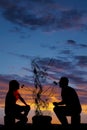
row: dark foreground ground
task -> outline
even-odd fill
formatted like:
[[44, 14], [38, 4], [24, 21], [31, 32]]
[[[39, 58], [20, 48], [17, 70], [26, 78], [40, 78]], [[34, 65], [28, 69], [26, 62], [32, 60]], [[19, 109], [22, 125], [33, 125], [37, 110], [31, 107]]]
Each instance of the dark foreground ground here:
[[76, 121], [75, 124], [75, 125], [68, 124], [67, 126], [64, 126], [60, 124], [51, 124], [52, 117], [48, 116], [33, 116], [32, 121], [32, 123], [24, 123], [24, 121], [19, 121], [15, 123], [13, 119], [12, 121], [12, 118], [8, 117], [6, 118], [5, 116], [4, 121], [5, 125], [0, 125], [0, 130], [48, 130], [46, 129], [51, 130], [75, 130], [73, 129], [77, 130], [75, 129], [80, 130], [87, 130], [87, 124], [81, 124], [77, 125]]
[[73, 129], [82, 130], [87, 130], [87, 124], [80, 124], [78, 127], [77, 125], [73, 126], [69, 124], [68, 126], [63, 126], [59, 124], [47, 124], [49, 125], [45, 124], [47, 125], [43, 124], [39, 124], [37, 125], [26, 123], [28, 124], [19, 124], [21, 123], [17, 124], [13, 127], [14, 126], [10, 127], [12, 126], [7, 127], [4, 125], [0, 125], [0, 130], [7, 130], [12, 129], [10, 130], [15, 129], [19, 130], [18, 129], [22, 130], [20, 129], [25, 130], [42, 130], [40, 129], [48, 130], [46, 129], [51, 130], [51, 129], [54, 130], [65, 130], [63, 129], [68, 130], [72, 130], [70, 129], [75, 130]]

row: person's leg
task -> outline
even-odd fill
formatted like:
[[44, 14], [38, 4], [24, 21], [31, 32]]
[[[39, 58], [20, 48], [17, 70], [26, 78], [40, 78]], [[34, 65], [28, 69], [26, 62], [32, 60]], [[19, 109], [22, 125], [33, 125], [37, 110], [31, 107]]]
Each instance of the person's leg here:
[[71, 124], [77, 126], [75, 125], [80, 125], [81, 119], [81, 118], [80, 114], [76, 114], [78, 113], [74, 114], [71, 116]]
[[24, 106], [23, 111], [24, 109], [24, 116], [27, 116], [30, 110], [30, 106], [28, 105], [29, 106]]
[[11, 128], [12, 127], [15, 125], [15, 117], [11, 114], [7, 115], [5, 115], [4, 118], [4, 123], [5, 127]]
[[57, 117], [61, 123], [63, 125], [67, 125], [68, 123], [66, 116], [67, 112], [65, 106], [58, 106], [54, 107], [53, 111], [54, 111]]
[[30, 106], [24, 106], [16, 105], [15, 108], [15, 118], [16, 118], [24, 122], [27, 122], [28, 120], [27, 116], [30, 110]]

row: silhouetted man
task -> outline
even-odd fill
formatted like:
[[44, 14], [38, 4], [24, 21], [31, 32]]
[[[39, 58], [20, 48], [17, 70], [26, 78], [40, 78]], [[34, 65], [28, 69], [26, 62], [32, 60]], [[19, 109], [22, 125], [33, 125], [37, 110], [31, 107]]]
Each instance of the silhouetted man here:
[[[9, 89], [6, 96], [5, 103], [5, 117], [9, 117], [10, 118], [11, 117], [15, 119], [17, 119], [23, 122], [27, 122], [28, 120], [27, 116], [30, 110], [30, 106], [28, 105], [27, 104], [23, 98], [21, 96], [18, 91], [20, 85], [19, 84], [17, 80], [11, 80], [9, 83]], [[17, 102], [18, 98], [24, 105], [18, 105]]]
[[72, 123], [78, 123], [77, 120], [80, 120], [80, 114], [82, 110], [81, 107], [79, 99], [77, 94], [75, 90], [69, 86], [68, 85], [69, 81], [67, 77], [61, 77], [59, 83], [59, 85], [61, 89], [61, 94], [62, 100], [59, 102], [53, 102], [53, 104], [55, 107], [53, 109], [58, 118], [61, 123], [61, 124], [65, 125], [69, 124], [68, 123], [66, 116], [71, 116]]

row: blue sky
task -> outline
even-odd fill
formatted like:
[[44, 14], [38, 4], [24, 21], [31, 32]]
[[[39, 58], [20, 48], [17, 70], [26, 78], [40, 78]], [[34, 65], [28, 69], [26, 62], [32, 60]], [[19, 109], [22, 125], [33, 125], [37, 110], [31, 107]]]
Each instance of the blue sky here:
[[[34, 81], [33, 80], [33, 75], [32, 68], [31, 64], [33, 59], [37, 59], [37, 62], [40, 68], [46, 68], [46, 81], [43, 85], [50, 85], [51, 89], [53, 86], [53, 80], [57, 81], [62, 76], [67, 76], [70, 80], [70, 85], [75, 88], [78, 93], [81, 103], [83, 107], [83, 114], [86, 115], [87, 113], [87, 1], [85, 0], [28, 0], [0, 0], [0, 60], [1, 58], [0, 67], [0, 106], [4, 108], [4, 100], [6, 93], [8, 89], [8, 82], [12, 79], [17, 79], [22, 85], [22, 83], [27, 85], [27, 87], [32, 86]], [[57, 100], [54, 93], [55, 100], [52, 99], [49, 101], [53, 101]], [[30, 102], [32, 102], [29, 99], [25, 99]], [[55, 85], [55, 90], [57, 87]], [[59, 90], [58, 93], [59, 96]], [[26, 96], [26, 91], [25, 94]]]

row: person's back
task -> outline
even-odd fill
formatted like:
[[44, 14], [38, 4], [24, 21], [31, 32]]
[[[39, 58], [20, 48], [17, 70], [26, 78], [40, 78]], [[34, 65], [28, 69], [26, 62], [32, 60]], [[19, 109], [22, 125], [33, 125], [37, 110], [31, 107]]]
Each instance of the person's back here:
[[67, 106], [71, 109], [73, 114], [76, 113], [76, 114], [81, 112], [82, 109], [81, 106], [78, 96], [76, 92], [72, 87], [68, 86], [66, 88], [62, 88], [61, 95], [62, 99], [64, 103], [65, 105], [66, 103], [66, 107]]
[[5, 113], [6, 115], [12, 112], [15, 105], [15, 98], [13, 94], [13, 92], [8, 91], [6, 96], [5, 103]]

